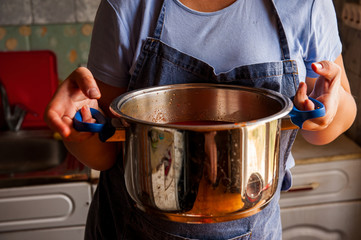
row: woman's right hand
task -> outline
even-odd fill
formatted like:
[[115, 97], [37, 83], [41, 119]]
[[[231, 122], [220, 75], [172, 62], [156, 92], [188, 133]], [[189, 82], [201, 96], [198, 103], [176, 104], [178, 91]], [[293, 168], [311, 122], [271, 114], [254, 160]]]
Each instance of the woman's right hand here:
[[89, 107], [99, 109], [97, 99], [101, 97], [100, 91], [92, 74], [86, 67], [79, 67], [69, 75], [69, 76], [58, 88], [52, 99], [48, 105], [45, 112], [44, 118], [50, 128], [54, 131], [59, 133], [64, 139], [72, 141], [80, 141], [89, 138], [93, 133], [79, 132], [73, 128], [73, 119], [76, 113], [80, 108], [83, 117], [83, 121], [88, 122], [93, 122], [89, 109]]

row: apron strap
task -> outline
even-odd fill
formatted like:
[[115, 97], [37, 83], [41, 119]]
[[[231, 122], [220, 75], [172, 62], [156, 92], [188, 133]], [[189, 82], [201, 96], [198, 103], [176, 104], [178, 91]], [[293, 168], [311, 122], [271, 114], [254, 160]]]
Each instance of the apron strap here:
[[164, 19], [166, 7], [166, 0], [164, 0], [163, 3], [161, 11], [158, 17], [158, 18], [155, 30], [153, 36], [154, 39], [160, 40], [161, 35], [163, 28], [164, 23]]
[[280, 40], [280, 46], [281, 50], [282, 60], [289, 60], [291, 59], [289, 47], [285, 31], [281, 20], [274, 2], [274, 0], [271, 0], [277, 23], [278, 29], [278, 33]]

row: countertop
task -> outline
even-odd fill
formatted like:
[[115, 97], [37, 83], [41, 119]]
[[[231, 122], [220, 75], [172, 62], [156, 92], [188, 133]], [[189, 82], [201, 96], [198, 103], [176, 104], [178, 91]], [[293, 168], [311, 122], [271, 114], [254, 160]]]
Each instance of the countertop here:
[[61, 183], [81, 181], [90, 181], [90, 169], [78, 161], [75, 157], [70, 154], [67, 154], [66, 159], [59, 165], [53, 168], [48, 169], [40, 171], [23, 172], [3, 174], [0, 174], [0, 188], [18, 187], [35, 185], [44, 184]]
[[332, 142], [328, 144], [320, 146], [313, 145], [305, 141], [300, 134], [297, 137], [292, 150], [293, 157], [295, 157], [296, 165], [318, 163], [332, 161], [336, 161], [356, 159], [361, 159], [361, 147], [344, 134], [340, 136]]

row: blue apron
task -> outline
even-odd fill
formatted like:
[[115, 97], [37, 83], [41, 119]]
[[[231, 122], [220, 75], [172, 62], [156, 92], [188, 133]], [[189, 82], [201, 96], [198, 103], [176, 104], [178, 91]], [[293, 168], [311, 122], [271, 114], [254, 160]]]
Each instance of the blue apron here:
[[[231, 239], [280, 240], [282, 232], [279, 207], [278, 203], [281, 189], [290, 187], [290, 175], [284, 170], [297, 130], [283, 130], [281, 134], [279, 184], [275, 195], [267, 207], [255, 215], [241, 219], [227, 222], [203, 224], [189, 224], [172, 222], [151, 216], [136, 208], [134, 203], [125, 189], [123, 164], [121, 156], [112, 168], [101, 173], [98, 186], [89, 211], [85, 239], [152, 239], [156, 240], [167, 239], [173, 240], [190, 239]], [[273, 1], [271, 0], [277, 22], [282, 56], [281, 61], [256, 64], [238, 67], [229, 72], [215, 75], [212, 67], [205, 63], [191, 56], [185, 54], [167, 45], [160, 41], [166, 8], [166, 0], [165, 0], [159, 16], [153, 37], [146, 39], [129, 84], [129, 90], [158, 85], [188, 83], [223, 83], [253, 87], [271, 89], [290, 97], [294, 96], [299, 82], [298, 78], [296, 61], [290, 59], [290, 53], [285, 32]]]

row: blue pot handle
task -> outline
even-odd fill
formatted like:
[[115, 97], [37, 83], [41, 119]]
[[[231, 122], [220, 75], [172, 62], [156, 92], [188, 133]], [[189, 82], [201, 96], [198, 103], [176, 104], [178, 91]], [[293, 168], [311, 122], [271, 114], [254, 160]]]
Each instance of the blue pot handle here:
[[111, 123], [111, 119], [107, 118], [99, 111], [93, 108], [90, 108], [91, 113], [92, 117], [96, 120], [96, 123], [91, 123], [83, 122], [82, 116], [79, 109], [76, 113], [73, 120], [73, 128], [80, 132], [88, 132], [99, 133], [99, 139], [103, 142], [104, 142], [109, 138], [114, 135], [116, 129], [115, 128]]
[[[326, 110], [325, 111], [325, 107], [322, 103], [315, 99], [309, 97], [309, 98], [315, 105], [315, 110], [307, 111], [301, 111], [299, 110], [294, 106], [289, 115], [293, 124], [297, 125], [300, 129], [302, 129], [303, 123], [307, 120], [311, 119], [325, 116]], [[293, 102], [293, 98], [291, 98], [292, 100]]]

